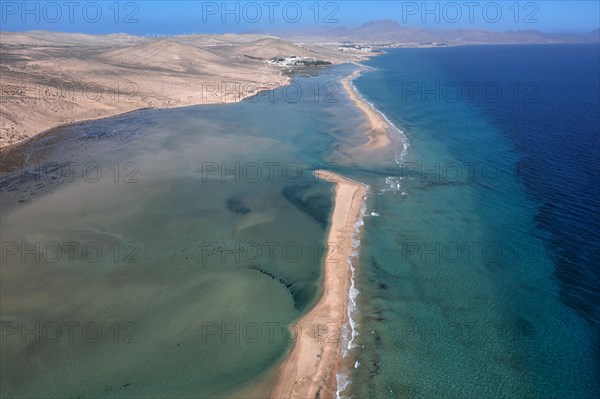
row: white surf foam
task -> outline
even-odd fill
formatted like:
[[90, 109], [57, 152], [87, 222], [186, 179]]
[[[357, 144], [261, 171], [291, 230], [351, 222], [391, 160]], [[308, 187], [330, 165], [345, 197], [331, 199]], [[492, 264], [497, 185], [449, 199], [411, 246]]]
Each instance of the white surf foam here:
[[[357, 310], [357, 298], [360, 293], [355, 284], [355, 264], [354, 260], [359, 257], [360, 237], [361, 231], [364, 224], [363, 219], [367, 211], [367, 197], [365, 196], [362, 202], [360, 212], [360, 216], [354, 224], [354, 232], [352, 238], [352, 252], [348, 259], [348, 265], [351, 270], [351, 283], [348, 294], [348, 305], [347, 309], [348, 323], [342, 329], [342, 354], [343, 358], [347, 358], [351, 350], [355, 345], [354, 340], [358, 334], [357, 327], [357, 323], [354, 317]], [[336, 376], [337, 383], [336, 398], [341, 399], [341, 393], [348, 387], [351, 382], [350, 376], [340, 371]], [[357, 368], [359, 363], [355, 362], [355, 368]]]
[[404, 161], [406, 155], [410, 146], [409, 141], [404, 131], [397, 126], [382, 112], [371, 102], [365, 99], [364, 97], [356, 87], [352, 80], [350, 83], [358, 98], [365, 103], [368, 104], [371, 109], [382, 117], [398, 134], [400, 141], [402, 145], [402, 149], [399, 154], [396, 155], [395, 158], [396, 163], [399, 164]]

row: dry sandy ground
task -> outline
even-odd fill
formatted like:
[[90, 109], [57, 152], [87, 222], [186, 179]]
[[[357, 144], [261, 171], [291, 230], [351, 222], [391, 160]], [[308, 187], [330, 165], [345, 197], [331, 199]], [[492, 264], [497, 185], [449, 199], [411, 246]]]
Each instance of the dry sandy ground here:
[[163, 38], [149, 38], [121, 34], [113, 35], [96, 35], [43, 32], [14, 33], [2, 31], [0, 38], [0, 147], [17, 143], [54, 127], [80, 121], [102, 118], [147, 107], [165, 108], [199, 104], [237, 102], [262, 90], [275, 88], [287, 83], [289, 79], [286, 68], [266, 63], [270, 58], [288, 55], [312, 57], [336, 64], [356, 60], [360, 56], [343, 53], [329, 47], [297, 45], [275, 37], [260, 35], [192, 35]]
[[334, 206], [327, 243], [336, 250], [325, 259], [322, 297], [313, 309], [298, 321], [297, 335], [298, 339], [291, 353], [284, 361], [280, 367], [278, 382], [272, 393], [272, 398], [335, 398], [336, 386], [336, 372], [341, 360], [342, 327], [347, 321], [348, 294], [351, 280], [351, 270], [348, 262], [352, 251], [352, 236], [354, 232], [354, 225], [360, 216], [360, 211], [366, 192], [366, 186], [327, 171], [317, 171], [316, 174], [319, 178], [336, 183]]
[[358, 70], [342, 80], [342, 84], [350, 99], [364, 114], [366, 118], [365, 131], [369, 141], [367, 143], [364, 147], [371, 149], [377, 149], [385, 147], [390, 143], [388, 132], [390, 125], [380, 113], [373, 109], [373, 107], [362, 99], [355, 90], [351, 82], [361, 74], [361, 70]]

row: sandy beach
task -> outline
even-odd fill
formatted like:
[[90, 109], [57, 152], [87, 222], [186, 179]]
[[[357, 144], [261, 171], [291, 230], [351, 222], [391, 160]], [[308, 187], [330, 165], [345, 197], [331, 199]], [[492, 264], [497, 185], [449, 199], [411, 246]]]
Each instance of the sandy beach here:
[[362, 70], [357, 70], [351, 75], [343, 79], [342, 80], [342, 84], [350, 99], [363, 113], [366, 119], [365, 129], [365, 133], [368, 137], [368, 141], [364, 147], [371, 149], [378, 149], [387, 146], [390, 142], [388, 134], [388, 130], [391, 126], [382, 115], [377, 112], [373, 107], [362, 99], [355, 90], [351, 82], [361, 74]]
[[322, 296], [316, 306], [297, 323], [298, 339], [292, 351], [281, 365], [278, 381], [272, 393], [271, 398], [328, 398], [335, 397], [336, 387], [336, 373], [341, 360], [342, 327], [347, 321], [348, 292], [351, 280], [351, 271], [348, 261], [352, 251], [352, 236], [354, 232], [354, 225], [360, 216], [361, 205], [366, 194], [366, 186], [327, 171], [318, 171], [314, 174], [319, 178], [336, 184], [334, 207], [327, 242], [335, 251], [326, 256], [324, 267], [324, 279]]

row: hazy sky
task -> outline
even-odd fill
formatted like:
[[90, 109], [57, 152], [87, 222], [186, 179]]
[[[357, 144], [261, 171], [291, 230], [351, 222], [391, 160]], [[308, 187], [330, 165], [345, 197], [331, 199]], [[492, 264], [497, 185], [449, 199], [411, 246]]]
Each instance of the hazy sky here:
[[357, 26], [366, 22], [382, 19], [392, 19], [403, 25], [416, 27], [482, 29], [501, 31], [534, 29], [549, 32], [585, 32], [600, 28], [600, 1], [560, 1], [556, 0], [532, 1], [354, 1], [268, 1], [117, 1], [113, 0], [79, 1], [71, 0], [59, 1], [10, 1], [0, 0], [0, 19], [2, 30], [15, 31], [38, 30], [96, 33], [124, 32], [141, 35], [154, 35], [192, 33], [213, 33], [259, 31], [276, 31], [284, 29], [319, 27]]

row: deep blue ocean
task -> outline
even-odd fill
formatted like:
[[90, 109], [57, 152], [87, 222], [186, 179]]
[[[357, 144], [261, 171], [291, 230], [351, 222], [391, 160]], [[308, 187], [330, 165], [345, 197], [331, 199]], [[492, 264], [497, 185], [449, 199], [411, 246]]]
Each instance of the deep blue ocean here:
[[365, 63], [374, 68], [354, 81], [360, 93], [402, 130], [409, 145], [405, 154], [397, 157], [397, 168], [384, 160], [377, 169], [378, 179], [370, 183], [376, 192], [370, 204], [376, 216], [366, 219], [358, 286], [362, 317], [351, 393], [353, 397], [413, 397], [482, 398], [486, 397], [591, 398], [600, 396], [598, 380], [600, 373], [600, 53], [598, 45], [548, 45], [540, 46], [480, 46], [422, 49], [394, 49]]

